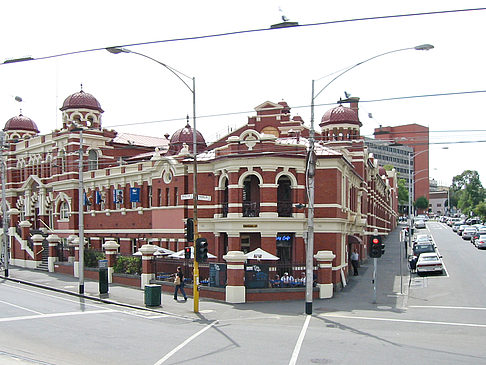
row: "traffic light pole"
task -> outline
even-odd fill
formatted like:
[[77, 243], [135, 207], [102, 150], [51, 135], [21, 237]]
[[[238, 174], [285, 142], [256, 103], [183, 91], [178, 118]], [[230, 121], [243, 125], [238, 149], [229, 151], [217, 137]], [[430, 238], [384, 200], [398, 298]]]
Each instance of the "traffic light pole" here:
[[376, 285], [376, 281], [377, 263], [377, 258], [374, 258], [373, 261], [373, 277], [372, 281], [373, 285], [373, 303], [376, 304], [377, 302]]

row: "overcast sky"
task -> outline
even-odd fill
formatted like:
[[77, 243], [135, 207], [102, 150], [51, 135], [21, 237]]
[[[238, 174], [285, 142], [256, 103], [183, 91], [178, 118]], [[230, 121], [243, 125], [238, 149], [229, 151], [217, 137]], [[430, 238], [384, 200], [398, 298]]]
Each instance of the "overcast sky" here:
[[[156, 59], [196, 79], [197, 127], [209, 142], [246, 122], [256, 106], [268, 100], [274, 102], [287, 101], [294, 115], [300, 114], [308, 126], [310, 118], [311, 80], [316, 78], [316, 88], [320, 89], [333, 78], [324, 76], [384, 52], [429, 43], [436, 47], [430, 51], [403, 51], [380, 57], [357, 67], [332, 83], [316, 100], [316, 125], [325, 111], [347, 92], [361, 99], [359, 116], [363, 124], [362, 135], [371, 136], [375, 127], [415, 123], [430, 127], [430, 176], [444, 184], [450, 184], [452, 177], [468, 169], [477, 170], [486, 187], [485, 143], [469, 141], [486, 141], [485, 113], [486, 93], [464, 93], [459, 95], [413, 98], [389, 101], [370, 101], [381, 99], [486, 90], [484, 26], [486, 22], [486, 10], [348, 22], [244, 33], [190, 40], [161, 42], [126, 47]], [[267, 28], [282, 21], [282, 15], [302, 25], [368, 17], [477, 8], [484, 6], [484, 1], [345, 1], [200, 1], [55, 1], [18, 0], [2, 2], [0, 10], [0, 61], [27, 56], [41, 58], [65, 53], [150, 42]], [[102, 121], [104, 127], [123, 132], [161, 136], [185, 126], [185, 116], [192, 113], [192, 94], [181, 81], [159, 64], [133, 54], [110, 54], [105, 49], [40, 60], [0, 66], [0, 120], [3, 124], [22, 109], [24, 115], [33, 119], [43, 135], [61, 125], [60, 107], [67, 96], [82, 89], [97, 98], [105, 111]], [[19, 104], [13, 97], [18, 95], [24, 100]]]

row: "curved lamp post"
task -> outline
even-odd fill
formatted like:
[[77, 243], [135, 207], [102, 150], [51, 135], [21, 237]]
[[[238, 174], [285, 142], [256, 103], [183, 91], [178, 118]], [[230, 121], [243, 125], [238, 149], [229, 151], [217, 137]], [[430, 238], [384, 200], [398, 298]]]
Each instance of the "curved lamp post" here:
[[[308, 231], [307, 240], [306, 263], [306, 278], [313, 278], [313, 262], [314, 240], [314, 178], [316, 163], [314, 148], [315, 141], [314, 118], [315, 99], [332, 83], [343, 75], [355, 68], [363, 64], [380, 57], [393, 53], [409, 50], [429, 50], [435, 47], [429, 44], [423, 44], [413, 47], [403, 48], [394, 50], [379, 54], [350, 66], [336, 76], [325, 85], [319, 92], [315, 93], [315, 80], [312, 80], [311, 116], [310, 130], [309, 135], [309, 152], [308, 165], [306, 170], [307, 178], [308, 206]], [[306, 280], [306, 297], [305, 310], [306, 314], [312, 314], [312, 308], [313, 280]]]
[[[197, 180], [197, 146], [196, 123], [196, 98], [195, 77], [191, 77], [160, 61], [144, 54], [123, 48], [115, 47], [109, 47], [105, 49], [112, 54], [127, 53], [135, 54], [155, 62], [168, 70], [182, 82], [192, 94], [193, 118], [193, 199], [193, 212], [194, 234], [194, 253], [196, 249], [196, 241], [199, 237], [198, 230], [198, 203]], [[194, 311], [195, 313], [199, 312], [199, 268], [198, 262], [194, 259], [194, 277], [193, 283]], [[192, 85], [189, 85], [181, 76], [186, 78], [192, 80]]]

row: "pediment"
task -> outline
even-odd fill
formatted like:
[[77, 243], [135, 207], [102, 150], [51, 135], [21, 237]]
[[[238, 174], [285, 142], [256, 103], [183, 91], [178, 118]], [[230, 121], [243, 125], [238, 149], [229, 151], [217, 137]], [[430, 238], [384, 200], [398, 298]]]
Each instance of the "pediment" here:
[[39, 187], [45, 187], [45, 186], [40, 179], [40, 178], [35, 175], [30, 175], [27, 179], [23, 184], [21, 188], [23, 190], [25, 190], [30, 187], [34, 185], [38, 186]]
[[283, 106], [279, 104], [268, 101], [267, 101], [263, 103], [254, 108], [256, 112], [260, 111], [272, 109], [276, 109], [280, 110], [283, 109]]

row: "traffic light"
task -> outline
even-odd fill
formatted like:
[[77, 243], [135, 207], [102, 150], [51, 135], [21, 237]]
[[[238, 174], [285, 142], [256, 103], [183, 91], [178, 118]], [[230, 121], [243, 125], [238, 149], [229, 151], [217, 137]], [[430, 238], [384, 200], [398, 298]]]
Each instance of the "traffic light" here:
[[190, 259], [191, 257], [191, 247], [185, 247], [184, 250], [184, 255], [185, 259]]
[[198, 238], [196, 241], [196, 248], [195, 257], [196, 261], [200, 263], [206, 261], [208, 257], [208, 243], [206, 238]]
[[384, 252], [384, 245], [382, 242], [382, 237], [378, 235], [374, 235], [371, 238], [370, 258], [377, 258], [381, 257]]
[[184, 224], [184, 230], [185, 238], [187, 242], [193, 242], [194, 240], [194, 222], [192, 218], [187, 218], [186, 222]]

